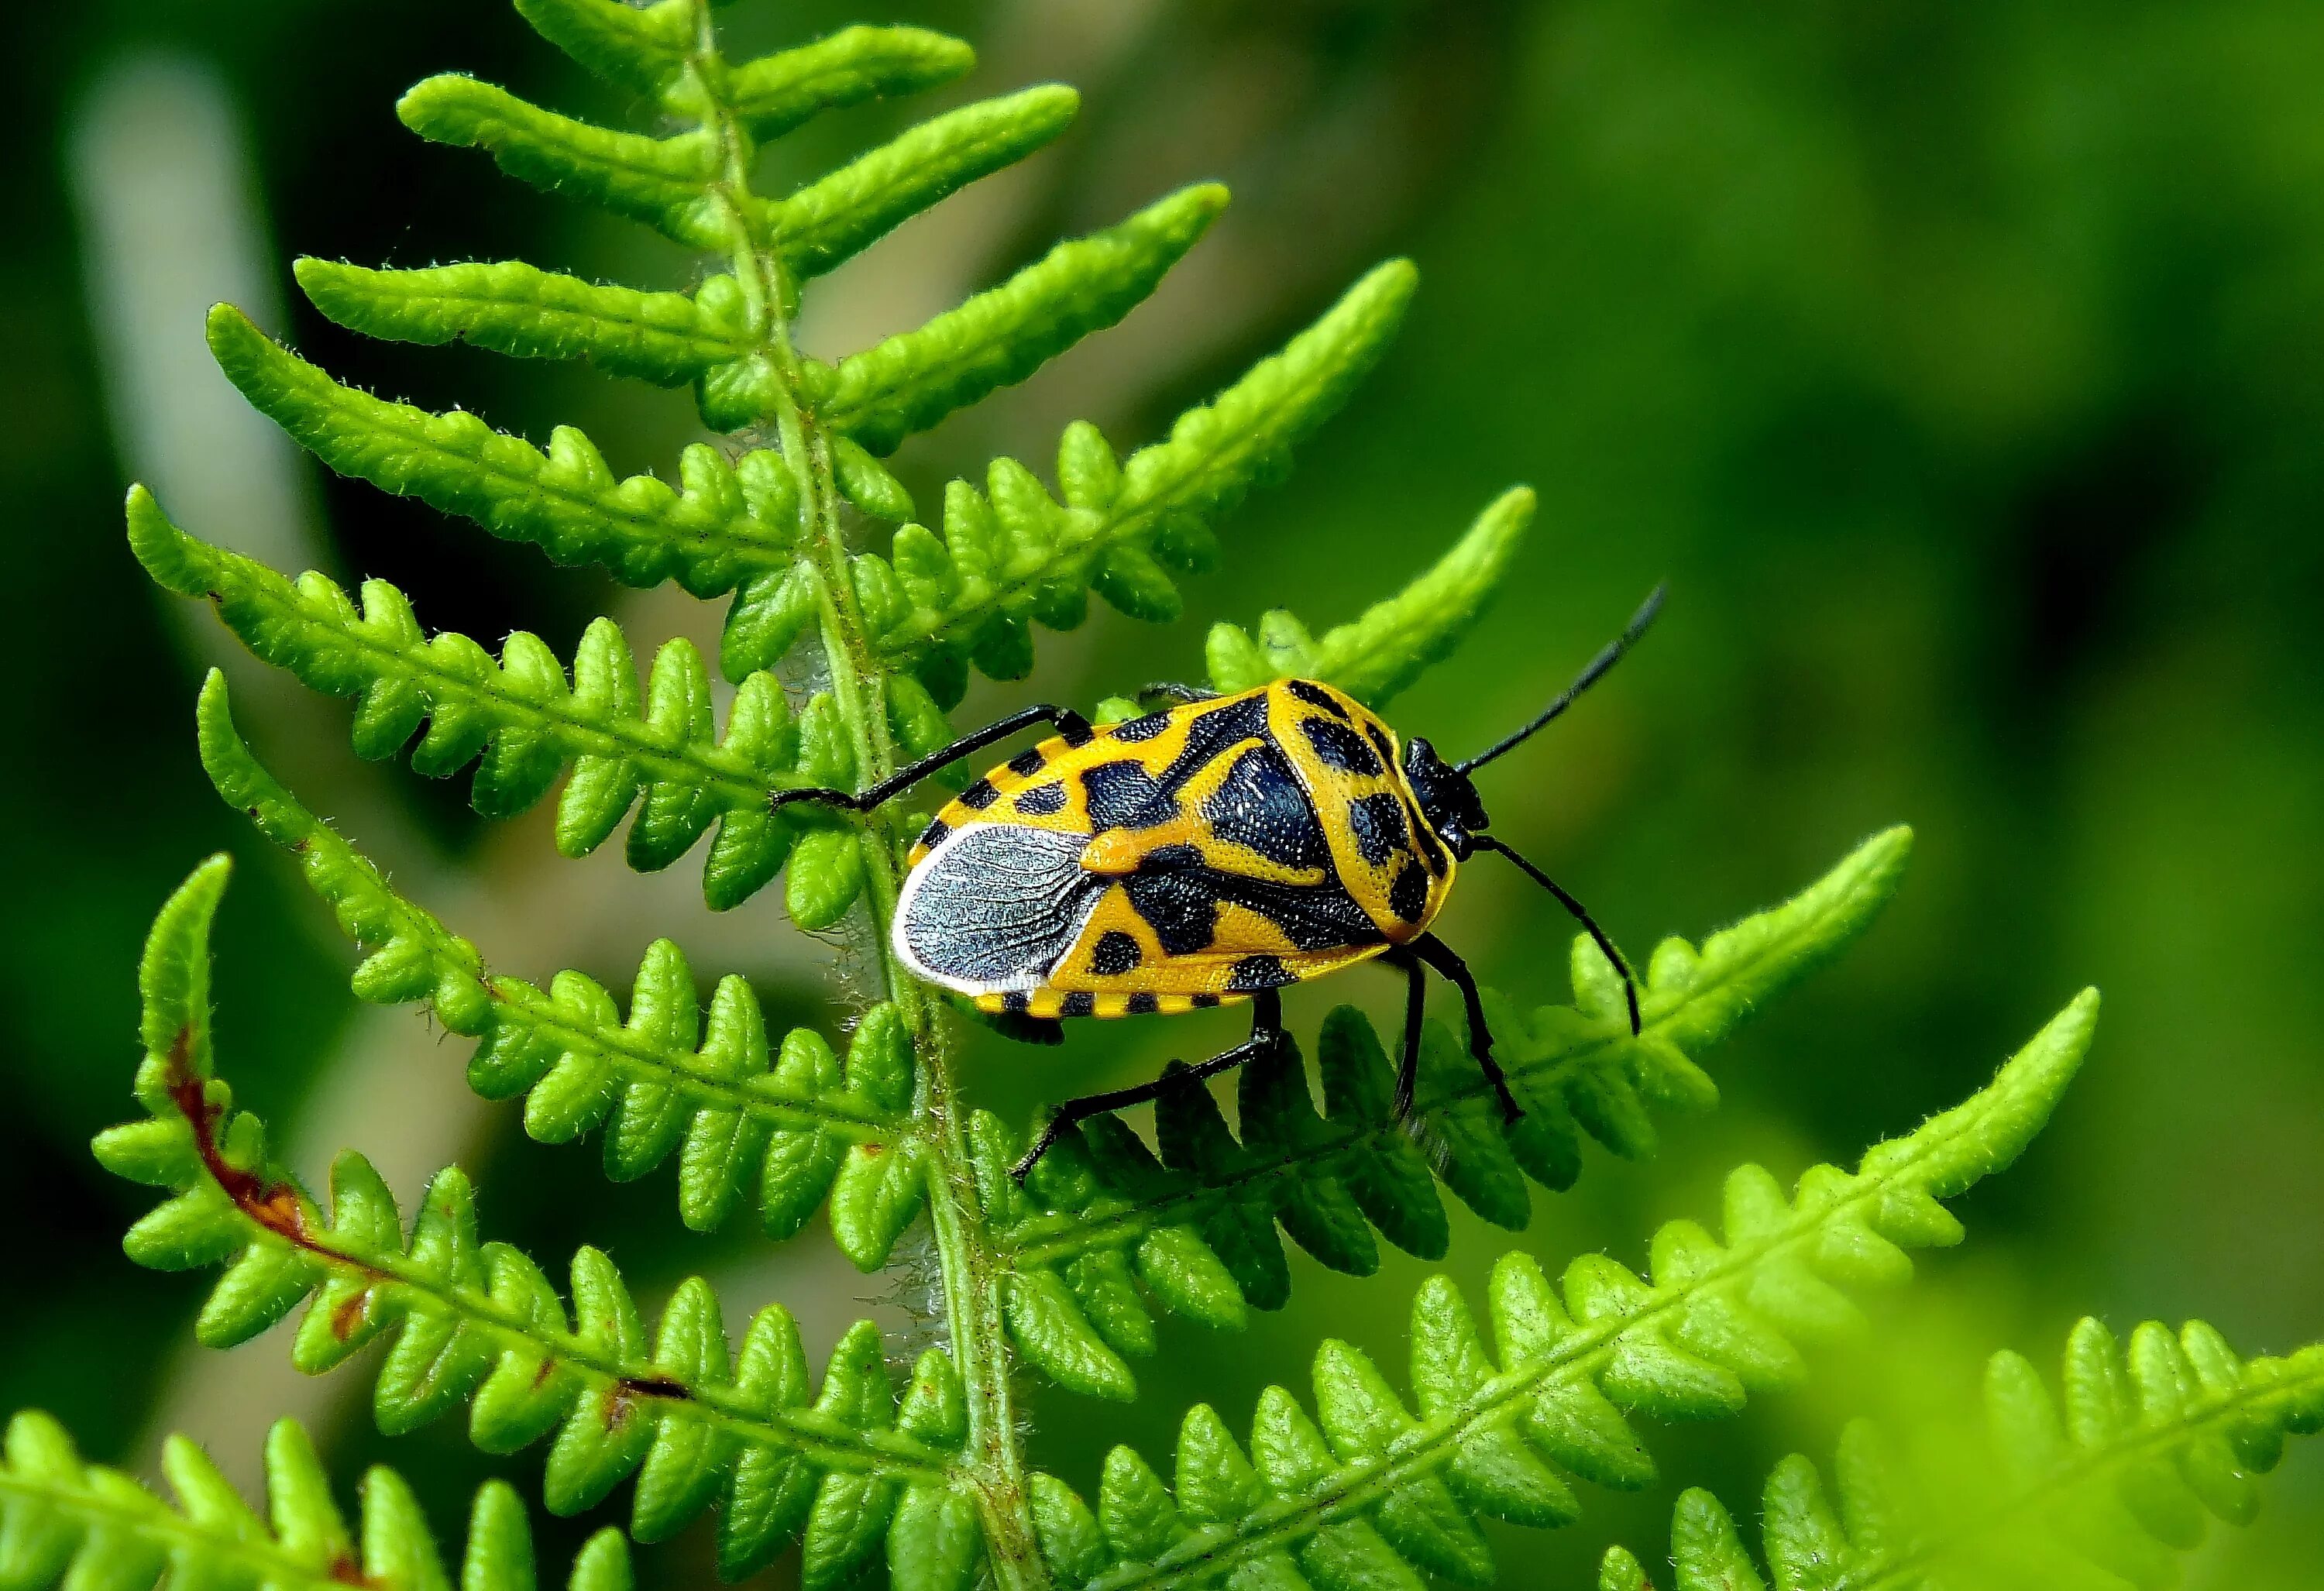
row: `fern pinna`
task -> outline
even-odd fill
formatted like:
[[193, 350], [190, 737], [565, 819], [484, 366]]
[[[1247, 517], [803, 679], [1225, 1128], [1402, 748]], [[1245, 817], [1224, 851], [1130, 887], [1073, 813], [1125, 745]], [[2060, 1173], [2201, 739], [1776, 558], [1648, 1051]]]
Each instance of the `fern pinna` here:
[[[599, 1511], [627, 1481], [627, 1537], [657, 1542], [711, 1513], [719, 1571], [738, 1577], [791, 1550], [814, 1591], [881, 1575], [899, 1588], [1396, 1588], [1493, 1577], [1482, 1521], [1567, 1526], [1594, 1487], [1655, 1484], [1643, 1421], [1723, 1418], [1807, 1374], [1809, 1349], [1858, 1320], [1853, 1292], [1909, 1276], [1909, 1252], [1963, 1235], [1943, 1203], [2015, 1157], [2049, 1116], [2090, 1041], [2096, 998], [2078, 998], [1962, 1106], [1789, 1188], [1756, 1165], [1731, 1173], [1716, 1227], [1674, 1220], [1653, 1236], [1646, 1274], [1586, 1253], [1556, 1274], [1512, 1250], [1477, 1303], [1438, 1277], [1414, 1297], [1407, 1393], [1352, 1345], [1323, 1343], [1305, 1393], [1270, 1387], [1248, 1421], [1196, 1406], [1166, 1461], [1121, 1447], [1080, 1484], [1035, 1468], [1016, 1384], [1028, 1372], [1090, 1398], [1134, 1399], [1162, 1311], [1228, 1329], [1288, 1298], [1297, 1248], [1331, 1269], [1368, 1274], [1388, 1246], [1434, 1259], [1451, 1241], [1443, 1193], [1509, 1231], [1578, 1175], [1585, 1141], [1635, 1159], [1654, 1152], [1656, 1113], [1715, 1104], [1702, 1057], [1749, 1014], [1861, 933], [1898, 884], [1911, 837], [1877, 834], [1792, 899], [1693, 943], [1666, 939], [1640, 966], [1636, 1033], [1618, 967], [1586, 934], [1573, 941], [1570, 992], [1485, 997], [1521, 1118], [1507, 1123], [1452, 1026], [1427, 1027], [1412, 1119], [1396, 1118], [1388, 1051], [1355, 1009], [1334, 1010], [1314, 1036], [1320, 1108], [1296, 1046], [1268, 1053], [1239, 1075], [1235, 1125], [1199, 1087], [1161, 1095], [1152, 1144], [1111, 1117], [1070, 1131], [1021, 1186], [1008, 1174], [1029, 1136], [961, 1097], [965, 1023], [890, 959], [846, 1035], [774, 1030], [744, 979], [704, 984], [676, 943], [656, 942], [624, 998], [577, 970], [534, 985], [391, 885], [357, 843], [307, 811], [243, 740], [215, 675], [197, 708], [200, 758], [221, 795], [281, 847], [355, 945], [359, 999], [418, 1005], [473, 1044], [468, 1080], [546, 1143], [598, 1135], [610, 1177], [643, 1178], [674, 1159], [679, 1220], [698, 1231], [744, 1219], [788, 1239], [821, 1211], [846, 1259], [872, 1272], [925, 1220], [938, 1283], [942, 1344], [901, 1365], [869, 1320], [814, 1356], [779, 1303], [741, 1319], [699, 1278], [646, 1311], [610, 1258], [583, 1247], [560, 1274], [483, 1233], [472, 1184], [447, 1167], [410, 1213], [353, 1148], [312, 1186], [234, 1099], [210, 1035], [208, 936], [229, 864], [205, 862], [161, 910], [143, 967], [143, 1117], [98, 1137], [105, 1165], [165, 1195], [125, 1239], [141, 1265], [223, 1267], [196, 1333], [224, 1348], [302, 1310], [289, 1351], [311, 1374], [375, 1347], [374, 1415], [392, 1434], [464, 1410], [473, 1442], [493, 1455], [544, 1445], [541, 1500], [559, 1515]], [[556, 846], [584, 856], [622, 827], [632, 867], [668, 868], [705, 841], [705, 898], [730, 908], [776, 881], [799, 929], [857, 923], [883, 952], [916, 815], [778, 803], [787, 790], [867, 787], [947, 740], [969, 674], [1022, 678], [1040, 627], [1081, 624], [1091, 592], [1137, 620], [1176, 620], [1181, 580], [1218, 562], [1218, 521], [1335, 408], [1379, 356], [1416, 283], [1406, 262], [1376, 268], [1282, 349], [1127, 457], [1087, 423], [1058, 437], [1052, 482], [1005, 457], [926, 515], [884, 461], [899, 444], [1123, 317], [1200, 238], [1226, 194], [1198, 184], [1049, 254], [918, 328], [827, 364], [801, 354], [791, 331], [808, 284], [911, 216], [1058, 136], [1076, 103], [1056, 86], [965, 104], [781, 198], [756, 191], [759, 147], [829, 109], [950, 83], [974, 64], [965, 44], [918, 28], [857, 27], [752, 61], [724, 57], [707, 0], [516, 0], [539, 34], [650, 107], [651, 135], [581, 123], [458, 75], [421, 82], [399, 108], [423, 138], [484, 150], [509, 175], [641, 222], [715, 263], [690, 292], [641, 292], [504, 262], [387, 271], [301, 260], [297, 280], [324, 316], [373, 336], [573, 360], [693, 394], [715, 442], [686, 448], [670, 480], [614, 476], [586, 436], [558, 427], [546, 446], [346, 386], [221, 306], [208, 326], [216, 359], [244, 395], [331, 467], [629, 583], [728, 600], [716, 667], [682, 639], [640, 662], [619, 626], [599, 619], [567, 658], [521, 630], [499, 647], [424, 628], [401, 592], [278, 572], [181, 530], [142, 488], [127, 506], [132, 548], [161, 586], [207, 600], [254, 654], [353, 704], [355, 750], [440, 777], [470, 767], [476, 809], [512, 816], [557, 791]], [[10, 1425], [0, 1471], [0, 1586], [448, 1586], [450, 1572], [401, 1480], [374, 1470], [352, 1532], [296, 1426], [269, 1439], [263, 1518], [183, 1439], [163, 1456], [175, 1505], [78, 1455], [52, 1421], [28, 1412]], [[2108, 1347], [2084, 1356], [2070, 1442], [2017, 1421], [2026, 1495], [2120, 1477], [2135, 1524], [2176, 1545], [2196, 1499], [2234, 1517], [2276, 1435], [2314, 1421], [2309, 1358], [2242, 1365], [2194, 1327], [2176, 1347], [2133, 1338], [2134, 1418]], [[1209, 634], [1208, 683], [1229, 694], [1297, 676], [1377, 708], [1448, 652], [1492, 596], [1533, 509], [1508, 492], [1408, 586], [1321, 634], [1283, 611]], [[1839, 1525], [1805, 1502], [1768, 1535], [1784, 1586], [1932, 1583], [1934, 1559], [1848, 1513]], [[476, 1495], [461, 1591], [530, 1591], [536, 1575], [521, 1504], [497, 1481]], [[1689, 1496], [1678, 1558], [1688, 1584], [1750, 1583], [1716, 1504]], [[626, 1591], [629, 1548], [609, 1526], [576, 1559], [575, 1591]], [[1807, 1538], [1846, 1574], [1799, 1571]]]

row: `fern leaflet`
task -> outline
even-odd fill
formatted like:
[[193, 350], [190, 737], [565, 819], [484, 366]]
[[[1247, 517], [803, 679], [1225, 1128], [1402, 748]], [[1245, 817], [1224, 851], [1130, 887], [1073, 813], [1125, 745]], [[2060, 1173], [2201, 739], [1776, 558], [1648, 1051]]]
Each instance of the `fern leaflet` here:
[[645, 587], [672, 579], [693, 595], [715, 597], [758, 573], [789, 569], [799, 534], [797, 487], [788, 468], [772, 450], [752, 450], [732, 464], [707, 444], [696, 444], [682, 454], [677, 490], [650, 475], [616, 480], [592, 443], [571, 427], [556, 429], [546, 453], [462, 411], [437, 414], [374, 398], [342, 384], [272, 342], [233, 308], [220, 305], [209, 317], [208, 341], [217, 362], [248, 400], [336, 471], [475, 520], [497, 537], [537, 543], [558, 563], [600, 562], [625, 584]]
[[[268, 1507], [264, 1519], [252, 1510], [193, 1440], [174, 1433], [163, 1446], [160, 1467], [177, 1499], [175, 1507], [120, 1471], [83, 1461], [63, 1429], [44, 1414], [27, 1411], [9, 1421], [0, 1467], [0, 1581], [19, 1587], [62, 1583], [85, 1591], [198, 1591], [198, 1587], [248, 1585], [282, 1591], [450, 1591], [452, 1581], [409, 1485], [392, 1469], [374, 1467], [364, 1479], [359, 1535], [352, 1531], [330, 1496], [329, 1484], [305, 1430], [287, 1419], [271, 1429], [264, 1449]], [[537, 1591], [530, 1522], [513, 1487], [493, 1480], [475, 1494], [459, 1578], [460, 1591]], [[568, 1591], [632, 1591], [627, 1541], [610, 1526], [592, 1535], [575, 1557]]]

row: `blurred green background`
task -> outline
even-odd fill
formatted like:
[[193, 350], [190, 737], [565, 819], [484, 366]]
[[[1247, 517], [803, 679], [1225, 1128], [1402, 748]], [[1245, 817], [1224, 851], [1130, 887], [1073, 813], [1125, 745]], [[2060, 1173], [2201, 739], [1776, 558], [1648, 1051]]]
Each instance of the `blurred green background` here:
[[[831, 280], [805, 329], [831, 354], [917, 321], [1062, 232], [1100, 225], [1184, 179], [1221, 177], [1237, 206], [1170, 286], [1120, 329], [914, 446], [899, 467], [925, 502], [948, 475], [1008, 449], [1045, 468], [1059, 424], [1089, 414], [1127, 448], [1204, 395], [1376, 258], [1416, 258], [1423, 291], [1397, 350], [1286, 486], [1227, 527], [1226, 571], [1193, 585], [1186, 624], [1159, 632], [1105, 615], [1049, 639], [1029, 685], [979, 686], [959, 721], [1036, 694], [1087, 704], [1108, 691], [1198, 668], [1203, 626], [1285, 603], [1319, 627], [1388, 591], [1512, 480], [1533, 483], [1543, 510], [1508, 592], [1455, 660], [1397, 705], [1407, 730], [1459, 750], [1516, 721], [1566, 677], [1657, 576], [1673, 582], [1662, 627], [1588, 704], [1488, 777], [1502, 830], [1586, 898], [1634, 951], [1667, 931], [1695, 936], [1804, 883], [1871, 829], [1914, 823], [1919, 852], [1902, 896], [1869, 939], [1711, 1059], [1722, 1109], [1669, 1126], [1658, 1160], [1594, 1157], [1519, 1240], [1463, 1218], [1447, 1266], [1473, 1280], [1513, 1240], [1552, 1262], [1600, 1246], [1634, 1264], [1655, 1221], [1711, 1208], [1735, 1161], [1847, 1158], [1961, 1095], [2084, 982], [2107, 999], [2095, 1056], [2059, 1118], [2021, 1166], [1969, 1200], [1969, 1246], [1878, 1311], [1872, 1339], [1738, 1425], [1656, 1437], [1671, 1485], [1720, 1486], [1739, 1506], [1768, 1462], [1798, 1447], [1827, 1454], [1840, 1419], [1959, 1403], [2000, 1345], [2053, 1365], [2064, 1326], [2198, 1313], [2249, 1352], [2324, 1337], [2324, 9], [2291, 0], [2034, 0], [2015, 6], [1019, 0], [898, 7], [752, 0], [728, 14], [744, 48], [794, 41], [847, 20], [913, 20], [973, 40], [985, 57], [960, 95], [1051, 77], [1087, 96], [1082, 124], [1056, 150], [950, 202]], [[365, 345], [288, 304], [295, 252], [410, 264], [518, 255], [585, 274], [682, 286], [694, 265], [640, 235], [513, 187], [474, 154], [428, 148], [392, 117], [395, 96], [433, 70], [456, 68], [571, 110], [623, 109], [499, 8], [467, 0], [93, 0], [10, 10], [1, 112], [14, 152], [11, 225], [0, 235], [0, 502], [7, 504], [0, 1410], [39, 1403], [64, 1416], [91, 1453], [149, 1466], [159, 1431], [189, 1428], [239, 1476], [268, 1418], [312, 1420], [344, 1473], [391, 1458], [420, 1483], [441, 1531], [487, 1468], [456, 1424], [388, 1445], [352, 1375], [303, 1384], [269, 1344], [205, 1355], [187, 1334], [202, 1282], [134, 1272], [118, 1254], [139, 1191], [99, 1174], [88, 1135], [131, 1111], [134, 960], [143, 928], [167, 890], [221, 847], [244, 864], [223, 918], [218, 972], [224, 1064], [318, 1175], [335, 1146], [374, 1150], [407, 1200], [435, 1164], [479, 1173], [487, 1222], [553, 1267], [578, 1241], [610, 1248], [649, 1296], [706, 1270], [733, 1319], [779, 1296], [826, 1342], [866, 1299], [903, 1353], [927, 1331], [925, 1274], [858, 1278], [814, 1235], [781, 1251], [676, 1222], [669, 1170], [608, 1190], [592, 1149], [528, 1145], [458, 1074], [466, 1046], [356, 1006], [324, 910], [208, 788], [193, 758], [190, 704], [201, 669], [233, 654], [204, 612], [155, 593], [129, 559], [119, 529], [120, 490], [134, 474], [198, 533], [291, 566], [387, 575], [434, 625], [569, 645], [590, 613], [615, 608], [643, 640], [714, 631], [718, 613], [616, 589], [415, 506], [323, 478], [242, 411], [199, 346], [199, 314], [216, 298], [241, 303], [346, 378], [539, 437], [565, 420], [604, 445], [617, 470], [665, 469], [694, 431], [687, 399], [467, 353]], [[236, 706], [263, 752], [500, 967], [544, 979], [565, 964], [624, 989], [645, 943], [669, 933], [700, 970], [750, 972], [790, 1020], [825, 1016], [826, 964], [852, 952], [807, 943], [770, 901], [703, 913], [693, 861], [643, 880], [609, 856], [559, 862], [533, 820], [489, 835], [465, 812], [464, 786], [364, 766], [346, 750], [344, 713], [244, 662]], [[1037, 1458], [1087, 1489], [1107, 1441], [1166, 1453], [1179, 1412], [1198, 1398], [1239, 1424], [1327, 1330], [1400, 1364], [1403, 1310], [1425, 1266], [1393, 1255], [1379, 1280], [1355, 1283], [1298, 1260], [1291, 1308], [1227, 1343], [1167, 1328], [1135, 1409], [1036, 1396]], [[1060, 1053], [984, 1042], [973, 1094], [1012, 1113], [1038, 1099], [1147, 1076], [1169, 1054], [1208, 1053], [1232, 1025], [1082, 1032]], [[1561, 994], [1568, 924], [1512, 876], [1476, 868], [1443, 926], [1493, 983], [1539, 998]], [[2192, 1579], [2206, 1586], [2316, 1584], [2324, 1467], [2296, 1454], [2259, 1527], [2204, 1550]], [[1662, 1552], [1669, 1489], [1526, 1543], [1508, 1582], [1578, 1586], [1609, 1534]], [[770, 156], [778, 180], [819, 170], [897, 124], [868, 106], [816, 124]], [[1334, 998], [1389, 1007], [1390, 980], [1356, 974], [1290, 1005], [1306, 1032]], [[653, 1586], [702, 1583], [706, 1532], [642, 1559]]]

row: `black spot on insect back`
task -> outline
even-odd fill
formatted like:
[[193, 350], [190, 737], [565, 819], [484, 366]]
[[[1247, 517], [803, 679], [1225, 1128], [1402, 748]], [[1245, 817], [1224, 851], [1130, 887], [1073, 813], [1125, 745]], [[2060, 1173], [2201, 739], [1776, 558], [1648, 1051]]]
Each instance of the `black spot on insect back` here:
[[1377, 776], [1382, 772], [1385, 765], [1364, 738], [1346, 724], [1327, 718], [1311, 718], [1301, 721], [1300, 728], [1319, 759], [1331, 767], [1361, 776]]
[[1100, 976], [1115, 978], [1136, 968], [1143, 958], [1140, 948], [1134, 936], [1118, 930], [1109, 930], [1100, 937], [1092, 952], [1092, 971]]
[[1318, 884], [1291, 884], [1214, 869], [1205, 875], [1204, 882], [1215, 899], [1243, 907], [1272, 922], [1297, 951], [1335, 949], [1378, 943], [1381, 936], [1369, 915], [1335, 878]]
[[1014, 810], [1019, 814], [1031, 816], [1053, 815], [1063, 809], [1066, 802], [1066, 793], [1061, 782], [1051, 781], [1019, 791], [1014, 801]]
[[1204, 710], [1184, 709], [1194, 713], [1182, 749], [1157, 781], [1165, 792], [1175, 793], [1225, 750], [1241, 741], [1268, 738], [1268, 703], [1264, 695], [1256, 695]]
[[1351, 802], [1348, 811], [1349, 826], [1362, 860], [1378, 867], [1398, 851], [1409, 849], [1410, 842], [1404, 806], [1396, 794], [1382, 792], [1361, 796]]
[[1130, 995], [1126, 1003], [1126, 1013], [1132, 1015], [1146, 1015], [1155, 1013], [1158, 1008], [1157, 996], [1150, 992], [1139, 992]]
[[1230, 989], [1237, 992], [1250, 992], [1280, 987], [1296, 980], [1278, 958], [1273, 955], [1261, 954], [1245, 957], [1236, 962], [1230, 978]]
[[918, 844], [932, 850], [952, 832], [951, 826], [941, 819], [936, 819], [929, 823], [919, 837]]
[[1038, 748], [1025, 750], [1009, 760], [1006, 766], [1010, 772], [1023, 778], [1037, 773], [1046, 765], [1047, 759]]
[[1133, 909], [1152, 928], [1164, 952], [1173, 955], [1190, 954], [1210, 947], [1215, 936], [1218, 904], [1214, 896], [1198, 880], [1182, 876], [1135, 874], [1121, 882]]
[[1066, 1017], [1087, 1016], [1094, 1011], [1094, 995], [1087, 991], [1076, 991], [1065, 994], [1060, 1005], [1059, 1015]]
[[1137, 830], [1158, 826], [1175, 816], [1175, 805], [1167, 789], [1137, 763], [1126, 761], [1099, 763], [1082, 773], [1088, 814], [1093, 832], [1116, 828]]
[[1392, 883], [1388, 901], [1390, 909], [1400, 921], [1417, 924], [1426, 908], [1429, 887], [1428, 874], [1418, 862], [1407, 860]]
[[1329, 692], [1312, 683], [1297, 679], [1285, 681], [1285, 688], [1297, 699], [1323, 710], [1344, 721], [1350, 716], [1345, 708]]
[[1281, 867], [1301, 869], [1325, 869], [1330, 865], [1329, 844], [1311, 804], [1286, 759], [1270, 744], [1250, 747], [1239, 755], [1224, 782], [1203, 802], [1202, 815], [1220, 841], [1243, 847]]
[[1169, 712], [1158, 712], [1127, 721], [1113, 726], [1108, 732], [1115, 740], [1139, 743], [1153, 739], [1164, 732], [1170, 725], [1172, 715]]
[[1208, 948], [1215, 937], [1219, 899], [1200, 872], [1202, 856], [1193, 846], [1175, 845], [1159, 848], [1143, 858], [1139, 870], [1120, 881], [1132, 908], [1153, 930], [1164, 952], [1172, 955], [1189, 954]]
[[958, 798], [960, 804], [971, 810], [982, 810], [990, 806], [998, 797], [998, 791], [988, 778], [980, 777], [964, 789]]
[[1218, 1007], [1221, 1003], [1221, 997], [1213, 993], [1197, 992], [1190, 997], [1190, 1006], [1194, 1008], [1209, 1009]]

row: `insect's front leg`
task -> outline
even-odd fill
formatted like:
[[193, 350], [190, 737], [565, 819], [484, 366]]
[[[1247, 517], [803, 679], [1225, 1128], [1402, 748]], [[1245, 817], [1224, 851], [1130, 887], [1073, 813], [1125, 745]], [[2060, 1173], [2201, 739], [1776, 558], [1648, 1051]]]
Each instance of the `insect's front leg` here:
[[1070, 747], [1084, 745], [1095, 733], [1087, 718], [1071, 709], [1050, 704], [1037, 704], [999, 720], [908, 765], [860, 793], [825, 787], [803, 787], [775, 791], [769, 799], [770, 811], [796, 802], [811, 801], [867, 813], [943, 768], [984, 749], [1030, 724], [1043, 722], [1053, 724]]
[[1194, 1084], [1271, 1052], [1285, 1040], [1279, 997], [1272, 989], [1253, 995], [1254, 1015], [1252, 1035], [1246, 1042], [1194, 1066], [1169, 1071], [1154, 1082], [1067, 1100], [1058, 1107], [1039, 1137], [1011, 1169], [1010, 1175], [1020, 1186], [1040, 1159], [1065, 1132], [1084, 1119], [1157, 1099], [1173, 1089]]
[[[1411, 941], [1410, 951], [1455, 985], [1462, 995], [1465, 1006], [1471, 1053], [1499, 1097], [1506, 1121], [1514, 1122], [1525, 1113], [1508, 1085], [1506, 1075], [1492, 1055], [1492, 1039], [1487, 1025], [1477, 984], [1462, 959], [1431, 933]], [[1417, 1049], [1410, 1035], [1416, 1033], [1417, 1023], [1408, 1015], [1409, 1063], [1416, 1061]], [[1408, 1108], [1409, 1097], [1399, 1079], [1399, 1099]]]

